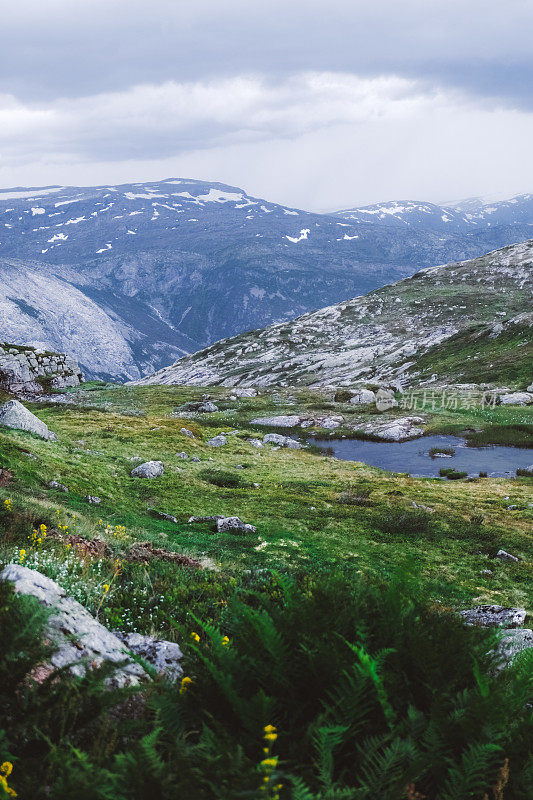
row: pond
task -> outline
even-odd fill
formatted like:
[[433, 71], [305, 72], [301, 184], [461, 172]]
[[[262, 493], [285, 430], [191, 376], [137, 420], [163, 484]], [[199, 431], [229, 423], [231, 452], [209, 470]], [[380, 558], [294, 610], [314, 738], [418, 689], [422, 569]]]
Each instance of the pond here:
[[[482, 471], [493, 477], [510, 477], [515, 476], [517, 468], [528, 468], [533, 462], [533, 450], [497, 445], [478, 447], [468, 446], [465, 439], [453, 436], [435, 435], [404, 442], [381, 442], [350, 439], [309, 438], [306, 443], [333, 450], [333, 455], [341, 460], [358, 461], [393, 472], [409, 473], [414, 476], [439, 477], [439, 470], [443, 468], [452, 468], [458, 471], [463, 471], [473, 476]], [[429, 453], [431, 448], [451, 448], [455, 451], [453, 457], [431, 457]]]

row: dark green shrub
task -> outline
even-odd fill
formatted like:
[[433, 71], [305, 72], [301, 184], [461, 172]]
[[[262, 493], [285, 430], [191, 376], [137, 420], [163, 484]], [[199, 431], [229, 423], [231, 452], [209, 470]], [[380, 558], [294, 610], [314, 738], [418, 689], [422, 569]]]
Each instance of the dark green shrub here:
[[352, 391], [345, 389], [340, 389], [336, 391], [334, 398], [335, 402], [340, 403], [348, 403], [352, 395]]
[[517, 477], [533, 477], [533, 471], [532, 469], [522, 468], [517, 468], [516, 473]]
[[244, 482], [240, 476], [230, 472], [221, 470], [207, 468], [200, 471], [199, 476], [207, 482], [220, 487], [229, 488], [238, 488], [243, 486]]
[[374, 519], [377, 528], [384, 533], [394, 535], [400, 535], [427, 534], [432, 530], [433, 524], [431, 513], [423, 509], [408, 509], [392, 506], [385, 511], [381, 511], [377, 513]]
[[445, 477], [450, 480], [454, 480], [466, 478], [468, 475], [468, 473], [463, 471], [458, 471], [453, 468], [442, 468], [439, 470], [439, 474], [441, 477]]

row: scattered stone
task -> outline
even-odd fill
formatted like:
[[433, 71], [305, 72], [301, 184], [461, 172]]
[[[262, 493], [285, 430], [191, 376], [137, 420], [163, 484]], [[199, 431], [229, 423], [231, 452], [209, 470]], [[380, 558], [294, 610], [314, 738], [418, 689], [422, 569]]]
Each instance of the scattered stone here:
[[268, 443], [278, 445], [281, 447], [286, 447], [290, 449], [303, 449], [303, 445], [295, 439], [278, 434], [272, 433], [265, 435], [263, 439], [263, 443]]
[[193, 462], [198, 463], [200, 462], [200, 458], [196, 456], [195, 456], [191, 458], [192, 463]]
[[87, 670], [101, 666], [105, 662], [110, 662], [116, 665], [116, 669], [109, 681], [110, 685], [120, 687], [137, 684], [143, 679], [148, 679], [148, 675], [142, 667], [131, 659], [125, 651], [124, 644], [75, 600], [67, 596], [65, 591], [55, 582], [36, 571], [19, 564], [8, 564], [0, 574], [0, 580], [13, 582], [15, 591], [20, 594], [34, 596], [44, 606], [53, 610], [46, 627], [47, 636], [53, 643], [56, 648], [50, 659], [52, 670], [63, 668], [69, 666], [73, 674], [81, 677], [85, 675]]
[[101, 503], [101, 498], [97, 496], [93, 496], [89, 495], [84, 498], [90, 503], [88, 504], [95, 504], [97, 505]]
[[310, 419], [308, 419], [303, 421], [302, 421], [300, 425], [301, 428], [306, 429], [313, 426], [314, 424], [314, 420]]
[[533, 393], [533, 383], [532, 383], [526, 388], [526, 392], [529, 393]]
[[183, 655], [178, 645], [174, 643], [137, 633], [126, 633], [116, 631], [116, 635], [129, 651], [140, 657], [156, 670], [156, 674], [174, 683], [183, 675], [183, 670], [180, 664]]
[[182, 427], [179, 432], [191, 438], [195, 438], [195, 437], [192, 431], [186, 428]]
[[54, 480], [52, 480], [47, 483], [48, 488], [57, 490], [66, 493], [68, 493], [68, 488], [64, 485]]
[[214, 437], [207, 441], [206, 444], [210, 446], [215, 447], [223, 446], [227, 444], [227, 440], [225, 436], [220, 434], [220, 435]]
[[376, 394], [370, 390], [362, 389], [353, 394], [349, 401], [351, 404], [358, 405], [366, 405], [374, 403], [376, 400]]
[[252, 388], [232, 388], [232, 394], [239, 398], [251, 398], [257, 396], [257, 391]]
[[164, 474], [164, 468], [161, 461], [148, 461], [138, 466], [132, 470], [130, 474], [132, 477], [145, 478], [149, 478], [151, 479], [159, 477]]
[[302, 417], [281, 415], [282, 416], [265, 417], [252, 419], [250, 424], [256, 424], [254, 425], [288, 428], [292, 428], [297, 426], [302, 422]]
[[213, 530], [217, 530], [217, 521], [224, 518], [223, 515], [211, 515], [209, 516], [191, 516], [188, 520], [188, 524], [207, 524], [211, 525]]
[[523, 624], [526, 616], [526, 609], [518, 608], [507, 608], [497, 605], [482, 605], [466, 610], [459, 612], [467, 625], [477, 625], [483, 627], [493, 627], [516, 628]]
[[182, 452], [176, 454], [177, 456], [178, 457], [182, 459], [188, 459], [189, 457], [187, 453], [182, 451]]
[[56, 434], [50, 431], [45, 423], [27, 409], [18, 400], [10, 400], [3, 405], [0, 409], [0, 425], [12, 429], [27, 431], [47, 440], [57, 440]]
[[149, 507], [148, 512], [151, 517], [159, 519], [177, 524], [178, 522], [177, 518], [170, 514], [163, 512], [157, 510]]
[[502, 549], [501, 549], [496, 553], [496, 558], [503, 561], [508, 561], [517, 562], [521, 560], [517, 557], [509, 553]]
[[328, 417], [321, 421], [320, 425], [324, 428], [329, 429], [335, 429], [339, 427], [344, 420], [343, 417], [336, 416], [334, 417]]
[[513, 393], [501, 395], [499, 398], [500, 404], [507, 405], [513, 405], [524, 406], [529, 405], [533, 403], [533, 394], [529, 392], [513, 392]]
[[493, 575], [493, 572], [489, 569], [484, 569], [480, 571], [480, 575], [484, 576], [489, 577]]
[[253, 438], [249, 440], [249, 442], [253, 447], [257, 448], [261, 448], [263, 447], [263, 443], [258, 439], [257, 438]]

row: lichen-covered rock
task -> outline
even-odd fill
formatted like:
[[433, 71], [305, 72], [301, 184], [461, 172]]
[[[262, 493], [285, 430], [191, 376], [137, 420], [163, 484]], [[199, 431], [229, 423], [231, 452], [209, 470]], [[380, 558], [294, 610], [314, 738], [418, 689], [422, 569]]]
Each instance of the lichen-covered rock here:
[[216, 526], [217, 532], [248, 533], [255, 533], [257, 529], [253, 525], [245, 523], [237, 517], [221, 517], [216, 520]]
[[515, 656], [527, 649], [533, 648], [533, 632], [531, 629], [519, 628], [506, 630], [499, 643], [497, 651], [501, 658], [504, 665], [512, 662]]
[[220, 434], [212, 438], [205, 443], [210, 446], [215, 447], [223, 446], [227, 444], [227, 440], [224, 435]]
[[45, 423], [27, 409], [18, 400], [10, 400], [3, 405], [0, 409], [0, 426], [29, 432], [47, 440], [53, 440], [57, 439], [56, 434], [50, 431]]
[[508, 608], [497, 605], [482, 605], [459, 612], [467, 625], [478, 625], [482, 627], [493, 627], [516, 628], [523, 624], [526, 616], [526, 609], [518, 608]]
[[390, 441], [399, 442], [417, 438], [423, 435], [424, 430], [417, 426], [424, 421], [419, 417], [403, 417], [383, 423], [370, 423], [363, 427], [363, 431], [386, 441]]
[[66, 592], [55, 582], [36, 571], [19, 564], [8, 564], [0, 574], [0, 580], [12, 582], [16, 593], [33, 596], [46, 608], [52, 609], [46, 628], [47, 635], [56, 648], [50, 659], [50, 664], [53, 669], [69, 667], [74, 674], [82, 676], [90, 669], [101, 666], [105, 661], [115, 664], [116, 668], [110, 680], [111, 684], [117, 686], [135, 685], [148, 677], [144, 669], [138, 664], [134, 662], [125, 650], [124, 644], [75, 600], [67, 596]]
[[149, 461], [141, 464], [134, 468], [130, 473], [132, 477], [153, 479], [162, 476], [164, 472], [164, 468], [161, 461]]
[[518, 557], [513, 555], [502, 549], [501, 549], [496, 553], [496, 558], [503, 561], [508, 561], [517, 562], [521, 560]]
[[65, 492], [63, 493], [68, 493], [68, 488], [64, 485], [54, 480], [52, 480], [47, 483], [48, 488], [55, 489], [58, 491]]
[[195, 437], [192, 431], [186, 428], [182, 427], [179, 432], [189, 437], [190, 438], [195, 438]]
[[180, 664], [183, 655], [178, 645], [168, 641], [137, 633], [130, 633], [116, 632], [116, 635], [129, 651], [140, 657], [156, 670], [157, 674], [172, 682], [176, 682], [183, 675], [183, 670]]

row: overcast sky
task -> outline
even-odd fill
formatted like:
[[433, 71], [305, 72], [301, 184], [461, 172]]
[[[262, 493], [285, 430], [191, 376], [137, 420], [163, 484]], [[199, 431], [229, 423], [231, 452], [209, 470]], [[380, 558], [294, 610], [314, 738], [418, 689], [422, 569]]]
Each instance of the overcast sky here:
[[506, 196], [533, 191], [533, 89], [533, 0], [335, 0], [61, 0], [2, 0], [0, 40], [0, 186], [111, 183], [185, 176], [228, 183], [271, 200], [314, 210], [329, 210], [388, 199], [456, 200], [473, 195]]

